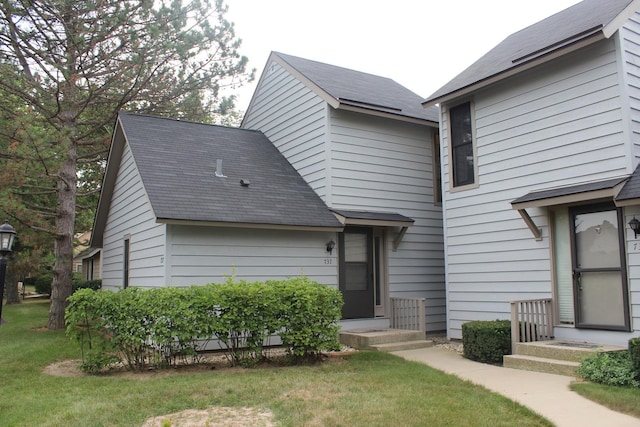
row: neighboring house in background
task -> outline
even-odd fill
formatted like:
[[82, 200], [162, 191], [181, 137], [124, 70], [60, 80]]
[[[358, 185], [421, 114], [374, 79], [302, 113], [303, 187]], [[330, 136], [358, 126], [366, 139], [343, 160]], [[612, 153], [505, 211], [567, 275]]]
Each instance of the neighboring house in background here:
[[448, 321], [448, 336], [461, 339], [461, 326], [465, 321], [510, 318], [510, 300], [550, 299], [555, 317], [553, 335], [558, 339], [626, 346], [629, 338], [637, 336], [640, 329], [640, 242], [627, 225], [635, 217], [640, 218], [640, 91], [640, 2], [627, 0], [586, 0], [512, 35], [424, 101], [424, 106], [440, 105], [440, 131], [442, 155]]
[[86, 232], [76, 234], [75, 241], [73, 263], [73, 272], [80, 274], [83, 279], [88, 280], [95, 280], [100, 279], [100, 249], [91, 247], [89, 247], [92, 231], [86, 231]]
[[390, 297], [426, 298], [426, 331], [445, 330], [444, 262], [440, 197], [438, 141], [438, 108], [421, 108], [422, 98], [390, 79], [279, 53], [271, 52], [241, 126], [262, 131], [336, 215], [345, 229], [334, 238], [338, 242], [332, 284], [338, 284], [345, 301], [342, 318], [359, 320], [361, 325], [388, 327]]
[[87, 280], [97, 280], [101, 278], [100, 270], [101, 250], [97, 248], [88, 247], [81, 252], [74, 256], [74, 266], [77, 261], [80, 265], [80, 269], [73, 270], [81, 274], [82, 279]]
[[77, 257], [79, 254], [87, 249], [90, 241], [91, 235], [91, 231], [87, 231], [82, 233], [76, 233], [74, 237], [74, 248], [73, 252], [74, 256], [73, 261], [73, 273], [82, 273], [82, 259]]

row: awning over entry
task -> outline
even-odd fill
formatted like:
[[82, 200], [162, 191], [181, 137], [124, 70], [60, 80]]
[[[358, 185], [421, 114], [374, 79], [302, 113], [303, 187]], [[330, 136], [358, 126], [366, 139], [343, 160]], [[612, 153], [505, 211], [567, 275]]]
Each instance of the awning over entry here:
[[400, 231], [393, 241], [393, 250], [396, 251], [402, 239], [408, 228], [413, 225], [415, 221], [413, 219], [397, 213], [385, 212], [358, 211], [339, 209], [331, 209], [335, 216], [343, 225], [381, 227], [401, 227]]
[[[625, 176], [606, 180], [589, 182], [568, 186], [537, 190], [528, 193], [516, 199], [511, 202], [513, 209], [516, 209], [532, 232], [537, 240], [542, 240], [542, 235], [540, 229], [536, 226], [532, 219], [526, 211], [527, 208], [544, 207], [572, 204], [587, 201], [607, 200], [617, 202], [617, 196], [627, 188], [629, 177]], [[638, 188], [640, 191], [640, 176], [638, 182]], [[636, 168], [635, 176], [638, 171]]]

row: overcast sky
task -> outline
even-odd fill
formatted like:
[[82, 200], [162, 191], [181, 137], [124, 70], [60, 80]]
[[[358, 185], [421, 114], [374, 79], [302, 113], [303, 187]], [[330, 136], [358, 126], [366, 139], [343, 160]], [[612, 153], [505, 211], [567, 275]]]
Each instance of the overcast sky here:
[[426, 98], [510, 34], [575, 4], [579, 0], [225, 0], [229, 8], [227, 19], [235, 24], [236, 36], [242, 39], [241, 53], [249, 58], [249, 66], [257, 70], [255, 81], [238, 92], [237, 109], [245, 111], [270, 52], [275, 51], [390, 78], [421, 96]]

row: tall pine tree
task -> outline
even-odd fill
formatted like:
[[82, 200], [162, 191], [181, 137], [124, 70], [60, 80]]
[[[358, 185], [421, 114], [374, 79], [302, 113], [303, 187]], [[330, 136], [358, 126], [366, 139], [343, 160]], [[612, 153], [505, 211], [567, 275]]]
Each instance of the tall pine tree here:
[[12, 123], [4, 132], [1, 157], [11, 175], [9, 185], [5, 182], [3, 210], [17, 222], [53, 235], [55, 261], [48, 329], [63, 329], [66, 301], [71, 292], [74, 226], [77, 220], [88, 221], [80, 203], [84, 197], [89, 197], [87, 207], [95, 200], [96, 182], [108, 150], [110, 129], [118, 112], [122, 109], [201, 121], [211, 121], [220, 105], [228, 106], [226, 100], [220, 99], [219, 90], [225, 85], [238, 85], [254, 76], [246, 71], [247, 59], [239, 55], [240, 40], [235, 37], [233, 25], [225, 20], [226, 7], [221, 0], [211, 4], [209, 0], [38, 0], [0, 0], [0, 97], [10, 97], [15, 108], [5, 108], [3, 115]]

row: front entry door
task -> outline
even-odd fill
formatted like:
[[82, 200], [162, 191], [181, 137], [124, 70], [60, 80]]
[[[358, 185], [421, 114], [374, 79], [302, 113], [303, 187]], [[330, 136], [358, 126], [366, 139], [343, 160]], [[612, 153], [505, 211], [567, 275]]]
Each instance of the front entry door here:
[[373, 236], [372, 229], [353, 227], [346, 229], [339, 237], [339, 288], [342, 294], [344, 302], [342, 313], [343, 319], [368, 318], [373, 318], [375, 305], [374, 288]]
[[572, 231], [574, 292], [576, 321], [576, 327], [598, 329], [629, 330], [629, 317], [627, 284], [623, 242], [624, 242], [622, 212], [611, 205], [602, 205], [593, 207], [571, 209], [571, 216], [573, 223]]

